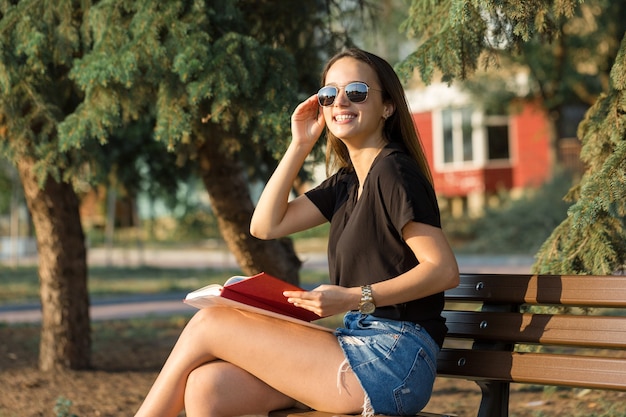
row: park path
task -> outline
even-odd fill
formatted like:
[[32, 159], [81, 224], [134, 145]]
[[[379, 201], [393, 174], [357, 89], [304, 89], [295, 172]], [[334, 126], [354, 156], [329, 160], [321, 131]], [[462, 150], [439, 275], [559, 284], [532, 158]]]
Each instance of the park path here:
[[[139, 266], [201, 268], [238, 268], [234, 256], [224, 249], [186, 249], [182, 250], [160, 249], [129, 250], [125, 249], [90, 249], [88, 263], [94, 266]], [[92, 301], [90, 312], [92, 320], [106, 320], [139, 317], [191, 313], [195, 309], [181, 302], [186, 294], [168, 294], [160, 296], [133, 296], [104, 301], [96, 299]], [[529, 273], [533, 260], [531, 256], [471, 256], [463, 255], [457, 257], [461, 272], [474, 273]], [[26, 305], [24, 306], [0, 306], [0, 323], [38, 323], [41, 319], [40, 305]], [[327, 270], [326, 253], [308, 252], [299, 255], [303, 263], [303, 269], [314, 269]], [[36, 262], [36, 258], [24, 258], [19, 260], [21, 265]]]

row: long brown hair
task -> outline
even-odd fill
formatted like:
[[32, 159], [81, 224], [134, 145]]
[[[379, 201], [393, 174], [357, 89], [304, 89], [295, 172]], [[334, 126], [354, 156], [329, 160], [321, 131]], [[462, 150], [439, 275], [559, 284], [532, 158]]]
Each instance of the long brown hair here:
[[[369, 65], [376, 73], [383, 92], [383, 100], [392, 102], [395, 106], [395, 110], [391, 116], [385, 120], [383, 131], [386, 140], [402, 144], [417, 163], [423, 173], [432, 185], [432, 175], [422, 147], [418, 131], [411, 115], [402, 85], [397, 75], [389, 63], [383, 59], [371, 53], [355, 48], [340, 52], [331, 58], [326, 65], [322, 74], [322, 85], [324, 85], [328, 70], [339, 59], [349, 57], [363, 62]], [[326, 168], [328, 173], [339, 168], [352, 166], [347, 148], [344, 143], [331, 133], [327, 127]]]

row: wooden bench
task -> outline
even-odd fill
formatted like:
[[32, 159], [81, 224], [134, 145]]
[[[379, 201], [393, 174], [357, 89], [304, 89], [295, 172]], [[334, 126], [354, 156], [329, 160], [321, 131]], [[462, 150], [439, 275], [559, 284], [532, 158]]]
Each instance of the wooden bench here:
[[[510, 383], [518, 383], [626, 391], [626, 276], [462, 274], [460, 285], [454, 289], [446, 292], [446, 307], [444, 314], [450, 331], [438, 359], [438, 376], [468, 379], [476, 382], [483, 393], [477, 417], [508, 417]], [[292, 409], [271, 412], [269, 417], [329, 417], [335, 414]], [[425, 412], [418, 416], [442, 416]]]

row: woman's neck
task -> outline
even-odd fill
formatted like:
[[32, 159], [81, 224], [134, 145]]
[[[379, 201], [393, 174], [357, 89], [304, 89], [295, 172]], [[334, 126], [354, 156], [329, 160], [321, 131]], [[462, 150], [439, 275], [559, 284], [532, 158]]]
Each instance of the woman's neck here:
[[380, 137], [379, 139], [371, 142], [360, 147], [356, 148], [348, 146], [351, 161], [358, 179], [359, 181], [359, 195], [372, 164], [382, 149], [386, 146], [387, 142], [384, 138]]

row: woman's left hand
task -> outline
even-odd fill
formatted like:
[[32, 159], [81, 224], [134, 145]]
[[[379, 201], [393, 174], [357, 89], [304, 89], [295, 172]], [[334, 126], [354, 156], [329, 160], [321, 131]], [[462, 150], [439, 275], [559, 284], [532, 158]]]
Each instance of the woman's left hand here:
[[335, 285], [324, 284], [310, 291], [286, 291], [283, 293], [288, 299], [288, 301], [296, 306], [306, 309], [315, 313], [321, 317], [326, 317], [346, 312], [347, 311], [357, 309], [361, 296], [360, 288], [347, 288]]

